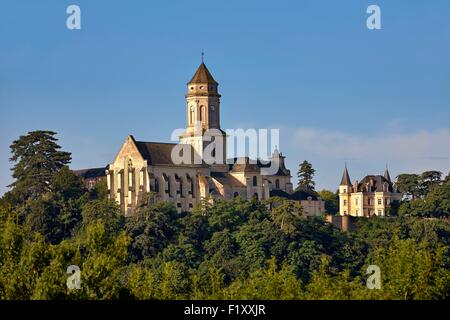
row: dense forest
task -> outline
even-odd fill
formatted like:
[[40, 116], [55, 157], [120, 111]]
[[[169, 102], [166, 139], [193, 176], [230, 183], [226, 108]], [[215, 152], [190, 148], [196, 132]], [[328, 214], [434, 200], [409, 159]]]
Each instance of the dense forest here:
[[[71, 154], [61, 151], [53, 131], [37, 131], [21, 137], [11, 145], [14, 182], [9, 190], [0, 200], [0, 299], [448, 299], [450, 295], [450, 180], [434, 179], [426, 191], [403, 202], [392, 217], [359, 219], [351, 231], [344, 232], [325, 222], [323, 217], [304, 218], [296, 202], [276, 198], [280, 205], [269, 211], [267, 202], [236, 200], [209, 202], [207, 198], [191, 213], [178, 213], [170, 203], [155, 202], [152, 193], [145, 197], [134, 216], [124, 218], [115, 202], [107, 199], [106, 184], [101, 182], [91, 191], [86, 190], [81, 180], [69, 168]], [[381, 271], [381, 289], [369, 290], [366, 285], [368, 265], [378, 265]], [[67, 267], [77, 265], [82, 273], [80, 289], [68, 289]], [[327, 208], [336, 209], [332, 191], [320, 191], [327, 197]], [[403, 176], [401, 181], [420, 180], [420, 176]]]

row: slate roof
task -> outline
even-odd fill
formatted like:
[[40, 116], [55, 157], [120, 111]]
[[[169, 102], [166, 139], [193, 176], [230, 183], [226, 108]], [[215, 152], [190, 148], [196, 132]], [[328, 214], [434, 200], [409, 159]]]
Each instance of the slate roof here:
[[[358, 183], [358, 188], [357, 192], [383, 192], [383, 183], [387, 183], [389, 192], [393, 192], [393, 187], [392, 182], [389, 181], [384, 177], [380, 175], [369, 175], [365, 177]], [[369, 189], [368, 191], [366, 187], [368, 183]]]
[[211, 172], [211, 177], [218, 181], [220, 184], [225, 185], [233, 186], [238, 187], [244, 187], [244, 185], [238, 180], [232, 176], [227, 173], [221, 172]]
[[386, 169], [384, 174], [384, 178], [388, 181], [390, 182], [392, 181], [390, 175], [390, 174], [387, 168]]
[[77, 170], [72, 171], [78, 176], [84, 179], [91, 179], [105, 177], [106, 175], [106, 173], [107, 167], [104, 167], [100, 168], [93, 168]]
[[340, 185], [345, 186], [350, 186], [352, 185], [347, 168], [347, 166], [345, 166], [344, 172], [342, 177]]
[[273, 197], [279, 197], [286, 198], [286, 199], [299, 201], [304, 200], [308, 200], [308, 197], [311, 197], [311, 200], [318, 200], [318, 195], [315, 191], [307, 189], [298, 189], [291, 194], [286, 193], [285, 191], [279, 190], [274, 190], [270, 191], [270, 196]]
[[[136, 145], [139, 151], [143, 157], [149, 165], [175, 165], [179, 166], [179, 164], [174, 164], [171, 157], [172, 149], [178, 144], [174, 143], [146, 142], [139, 141], [135, 141]], [[205, 165], [204, 161], [200, 164], [195, 164], [194, 159], [195, 151], [191, 145], [187, 145], [191, 150], [191, 164], [180, 164], [183, 165]]]
[[[266, 162], [262, 163], [259, 159], [255, 163], [254, 159], [250, 164], [250, 157], [242, 157], [240, 158], [233, 158], [226, 161], [233, 162], [230, 165], [230, 169], [234, 172], [261, 172], [261, 168], [268, 168], [271, 166], [271, 162]], [[290, 176], [290, 172], [281, 162], [276, 175], [281, 176]]]
[[204, 83], [213, 84], [218, 84], [214, 79], [213, 77], [204, 63], [202, 62], [200, 66], [198, 68], [192, 79], [190, 80], [188, 84]]

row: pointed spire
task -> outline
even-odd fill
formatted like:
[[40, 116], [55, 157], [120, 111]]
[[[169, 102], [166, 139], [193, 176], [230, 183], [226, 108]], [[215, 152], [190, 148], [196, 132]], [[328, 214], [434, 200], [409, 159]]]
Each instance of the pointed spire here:
[[391, 182], [391, 178], [388, 170], [388, 166], [386, 163], [386, 168], [384, 174], [384, 178], [389, 182]]
[[[206, 66], [202, 60], [202, 62], [191, 80], [188, 84], [192, 84], [196, 83], [203, 84], [218, 84], [214, 79], [213, 77]], [[202, 58], [203, 60], [203, 56], [202, 54]]]
[[347, 168], [347, 164], [345, 164], [345, 168], [343, 174], [340, 185], [349, 186], [353, 185], [351, 183], [351, 182]]

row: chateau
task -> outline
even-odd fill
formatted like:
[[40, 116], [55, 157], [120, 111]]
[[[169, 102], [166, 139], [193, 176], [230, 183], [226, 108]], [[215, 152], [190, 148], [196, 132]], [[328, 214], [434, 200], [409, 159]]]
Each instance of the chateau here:
[[[109, 197], [119, 204], [122, 212], [127, 216], [132, 214], [142, 198], [150, 192], [155, 193], [158, 200], [172, 202], [179, 212], [192, 210], [200, 203], [201, 199], [231, 199], [239, 196], [248, 200], [254, 198], [261, 200], [275, 196], [300, 201], [307, 215], [318, 215], [325, 212], [324, 203], [312, 190], [298, 190], [294, 192], [290, 172], [285, 165], [285, 158], [276, 148], [268, 161], [264, 162], [259, 159], [254, 160], [247, 157], [228, 159], [226, 155], [226, 133], [221, 129], [220, 118], [220, 96], [217, 84], [203, 61], [187, 85], [186, 104], [186, 129], [179, 136], [180, 143], [167, 143], [138, 141], [131, 135], [127, 137], [116, 157], [105, 169], [91, 169], [78, 171], [88, 185], [94, 183], [100, 175], [106, 176]], [[211, 155], [216, 160], [212, 163], [208, 160]], [[176, 161], [179, 155], [186, 161]], [[267, 170], [276, 167], [275, 171]]]
[[374, 215], [379, 216], [387, 216], [392, 205], [402, 199], [402, 194], [397, 189], [396, 185], [392, 181], [388, 169], [386, 168], [384, 175], [369, 175], [365, 177], [359, 182], [356, 179], [352, 185], [346, 165], [345, 167], [339, 188], [339, 200], [340, 216], [370, 217]]

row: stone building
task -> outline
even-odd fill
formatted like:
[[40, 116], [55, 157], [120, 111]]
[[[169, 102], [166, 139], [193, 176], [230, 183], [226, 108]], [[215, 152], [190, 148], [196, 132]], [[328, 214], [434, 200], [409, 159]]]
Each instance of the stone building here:
[[395, 184], [392, 181], [388, 169], [386, 168], [384, 175], [369, 175], [365, 177], [359, 182], [356, 179], [352, 185], [346, 165], [344, 171], [339, 188], [339, 196], [340, 200], [339, 204], [340, 214], [342, 216], [348, 215], [357, 217], [384, 216], [388, 215], [390, 210], [394, 203], [401, 200], [403, 195], [398, 190]]
[[82, 178], [85, 186], [88, 190], [92, 190], [99, 181], [106, 178], [106, 172], [107, 168], [104, 167], [100, 168], [94, 168], [74, 171], [75, 174]]
[[[127, 137], [116, 157], [106, 170], [106, 175], [109, 197], [116, 200], [125, 215], [131, 215], [139, 201], [150, 192], [156, 194], [157, 199], [173, 203], [178, 211], [191, 211], [203, 198], [216, 199], [230, 199], [239, 196], [245, 199], [255, 198], [262, 200], [277, 195], [291, 199], [296, 196], [305, 206], [305, 211], [311, 215], [318, 215], [324, 211], [324, 202], [313, 195], [306, 195], [300, 192], [294, 193], [289, 170], [285, 167], [285, 157], [278, 150], [274, 151], [268, 162], [257, 160], [253, 161], [247, 157], [228, 159], [226, 155], [226, 134], [220, 127], [220, 95], [218, 89], [218, 84], [203, 62], [187, 85], [186, 104], [186, 130], [178, 136], [180, 143], [166, 143], [138, 141], [131, 135]], [[276, 164], [277, 170], [268, 174], [266, 169]], [[174, 155], [181, 155], [184, 160], [189, 159], [190, 161], [179, 161]], [[215, 158], [213, 163], [206, 161], [211, 154]]]

